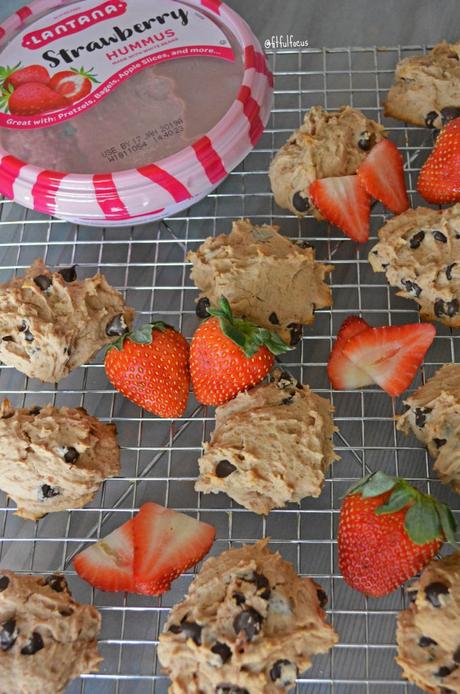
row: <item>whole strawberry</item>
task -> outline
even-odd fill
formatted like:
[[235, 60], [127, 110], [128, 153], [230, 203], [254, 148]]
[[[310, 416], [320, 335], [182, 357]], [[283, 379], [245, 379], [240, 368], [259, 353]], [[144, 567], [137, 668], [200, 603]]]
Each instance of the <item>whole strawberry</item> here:
[[105, 359], [105, 368], [107, 376], [114, 387], [131, 401], [148, 411], [165, 418], [174, 418], [181, 417], [185, 411], [189, 393], [190, 379], [188, 364], [189, 346], [183, 335], [162, 322], [154, 322], [124, 335], [109, 347]]
[[343, 502], [340, 513], [338, 536], [339, 566], [344, 579], [352, 588], [371, 596], [378, 597], [386, 595], [414, 576], [430, 562], [446, 539], [455, 545], [456, 522], [448, 507], [431, 496], [421, 493], [402, 479], [388, 476], [379, 471], [366, 478], [349, 491]]
[[417, 188], [420, 194], [429, 202], [437, 204], [446, 204], [460, 201], [460, 118], [456, 118], [448, 123], [440, 132], [432, 152], [421, 169], [417, 183]]
[[285, 352], [292, 348], [284, 343], [278, 335], [242, 319], [234, 318], [228, 301], [222, 296], [219, 309], [207, 308], [208, 312], [212, 317], [202, 323], [193, 336], [190, 349], [190, 367], [193, 389], [197, 399], [202, 404], [218, 406], [235, 397], [240, 391], [244, 391], [262, 381], [270, 371], [274, 361], [274, 356]]

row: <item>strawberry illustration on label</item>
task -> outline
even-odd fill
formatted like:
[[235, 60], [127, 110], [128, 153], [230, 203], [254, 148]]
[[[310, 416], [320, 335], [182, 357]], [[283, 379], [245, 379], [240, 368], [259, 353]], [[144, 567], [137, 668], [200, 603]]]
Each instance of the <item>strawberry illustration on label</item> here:
[[50, 77], [48, 70], [43, 66], [34, 64], [29, 66], [21, 67], [21, 63], [19, 63], [13, 67], [0, 68], [0, 83], [7, 89], [16, 88], [23, 84], [30, 83], [39, 83], [48, 84]]
[[55, 74], [49, 82], [49, 86], [55, 91], [73, 103], [87, 96], [91, 92], [93, 83], [99, 83], [92, 70], [85, 71], [83, 67], [79, 70], [73, 69], [61, 71]]
[[29, 82], [31, 83], [22, 84], [15, 89], [10, 85], [7, 89], [3, 89], [0, 101], [0, 108], [7, 110], [14, 116], [30, 116], [49, 112], [64, 108], [70, 105], [70, 101], [66, 98], [52, 89], [48, 85], [38, 82]]

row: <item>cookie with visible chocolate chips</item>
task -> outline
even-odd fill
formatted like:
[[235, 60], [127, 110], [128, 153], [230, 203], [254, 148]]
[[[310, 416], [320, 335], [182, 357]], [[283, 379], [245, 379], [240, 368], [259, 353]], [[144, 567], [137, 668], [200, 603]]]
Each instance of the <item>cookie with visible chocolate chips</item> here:
[[273, 382], [238, 394], [237, 398], [216, 409], [216, 425], [210, 443], [205, 443], [203, 456], [199, 460], [200, 475], [194, 488], [206, 494], [224, 492], [247, 509], [260, 514], [267, 514], [274, 508], [284, 507], [288, 502], [298, 502], [306, 496], [316, 497], [320, 495], [328, 469], [332, 462], [338, 459], [334, 452], [332, 438], [335, 429], [332, 417], [333, 409], [328, 401], [312, 392], [308, 386], [299, 384], [284, 373], [277, 373], [277, 379]]
[[47, 577], [32, 575], [20, 575], [0, 569], [0, 692], [40, 692], [44, 694], [61, 694], [69, 682], [82, 674], [97, 670], [102, 659], [98, 652], [97, 642], [102, 618], [94, 606], [82, 605], [73, 600], [65, 579], [62, 575], [51, 575]]
[[420, 308], [420, 315], [423, 320], [436, 320], [452, 328], [460, 327], [460, 203], [450, 208], [438, 210], [421, 207], [410, 209], [386, 223], [378, 232], [379, 241], [369, 254], [369, 262], [375, 272], [385, 272], [388, 282], [399, 290], [397, 295], [417, 301]]
[[386, 115], [416, 125], [432, 128], [439, 128], [447, 122], [460, 115], [460, 42], [454, 43], [441, 42], [425, 55], [404, 58], [397, 64], [395, 72], [395, 80], [388, 94], [384, 107]]
[[344, 105], [337, 111], [327, 111], [319, 106], [314, 106], [305, 114], [303, 124], [295, 131], [277, 153], [270, 166], [269, 176], [276, 203], [282, 208], [288, 209], [300, 218], [311, 213], [318, 219], [322, 219], [321, 215], [308, 198], [309, 184], [318, 179], [355, 174], [360, 165], [364, 161], [374, 145], [385, 137], [383, 126], [368, 118], [360, 111]]
[[315, 310], [332, 306], [331, 288], [325, 281], [333, 266], [316, 261], [314, 249], [301, 243], [293, 243], [279, 232], [279, 227], [270, 225], [253, 225], [247, 218], [233, 222], [231, 234], [208, 238], [197, 250], [188, 254], [188, 260], [192, 263], [191, 278], [201, 292], [197, 307], [199, 317], [206, 318], [209, 305], [217, 306], [222, 296], [227, 298], [236, 317], [248, 319], [260, 327], [275, 331], [288, 343], [293, 345], [300, 341], [302, 334], [302, 326], [313, 322]]
[[262, 694], [280, 694], [294, 688], [298, 674], [310, 667], [314, 655], [327, 652], [338, 640], [336, 633], [325, 620], [324, 606], [325, 594], [321, 587], [309, 578], [300, 578], [289, 563], [267, 549], [267, 539], [254, 544], [227, 551], [206, 561], [198, 575], [191, 585], [185, 599], [173, 608], [160, 638], [158, 654], [161, 663], [172, 681], [170, 692], [193, 694], [239, 693]]
[[399, 417], [397, 427], [406, 434], [411, 430], [418, 440], [424, 444], [435, 461], [434, 468], [443, 483], [450, 484], [456, 492], [460, 494], [460, 364], [447, 364], [438, 370], [435, 375], [431, 378], [412, 395], [404, 401], [408, 409]]
[[45, 266], [42, 260], [36, 260], [22, 277], [17, 277], [0, 286], [0, 361], [14, 367], [28, 376], [46, 382], [54, 383], [65, 377], [74, 369], [90, 360], [103, 347], [128, 330], [132, 324], [134, 311], [126, 306], [120, 293], [108, 284], [104, 276], [97, 274], [90, 278], [78, 280], [75, 266], [52, 271]]
[[93, 498], [105, 478], [118, 475], [120, 467], [120, 454], [114, 425], [104, 424], [94, 417], [89, 416], [83, 408], [54, 407], [50, 405], [30, 408], [13, 408], [6, 399], [0, 407], [0, 489], [16, 502], [18, 515], [24, 518], [35, 520], [49, 513], [83, 506]]
[[410, 587], [416, 594], [415, 599], [406, 610], [399, 613], [397, 620], [397, 636], [398, 654], [396, 659], [403, 671], [403, 676], [424, 690], [433, 694], [444, 694], [448, 692], [460, 693], [460, 554], [458, 552], [442, 559], [433, 561], [425, 568], [418, 582]]

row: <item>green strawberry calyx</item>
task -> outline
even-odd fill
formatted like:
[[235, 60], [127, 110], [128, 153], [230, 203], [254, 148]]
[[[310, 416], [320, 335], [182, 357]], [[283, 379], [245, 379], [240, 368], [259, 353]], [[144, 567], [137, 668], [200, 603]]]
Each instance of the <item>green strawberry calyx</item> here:
[[82, 66], [80, 69], [75, 68], [71, 68], [71, 71], [78, 75], [79, 75], [88, 79], [93, 83], [99, 84], [100, 82], [101, 81], [96, 78], [96, 73], [94, 72], [94, 68], [90, 68], [89, 70], [85, 70]]
[[222, 295], [218, 308], [207, 307], [208, 313], [219, 320], [221, 329], [225, 336], [231, 340], [243, 350], [245, 356], [249, 358], [253, 356], [264, 346], [275, 356], [285, 353], [293, 348], [282, 340], [278, 334], [267, 329], [258, 327], [253, 323], [247, 320], [234, 317], [228, 300]]
[[132, 342], [142, 345], [147, 345], [152, 344], [153, 336], [156, 329], [164, 333], [166, 329], [172, 327], [161, 321], [156, 321], [143, 325], [142, 326], [132, 331], [128, 331], [123, 334], [108, 346], [107, 352], [114, 348], [118, 349], [120, 352], [122, 349], [127, 338]]
[[21, 68], [22, 63], [18, 62], [17, 64], [12, 67], [8, 66], [4, 67], [5, 66], [0, 66], [0, 84], [3, 85], [7, 80], [12, 75], [18, 70]]
[[367, 476], [348, 491], [346, 495], [353, 495], [358, 493], [364, 498], [376, 497], [391, 491], [391, 493], [382, 504], [374, 510], [377, 515], [393, 514], [407, 507], [404, 522], [404, 527], [410, 539], [418, 546], [443, 537], [458, 550], [459, 546], [456, 540], [457, 523], [448, 505], [428, 494], [424, 493], [413, 487], [405, 480], [401, 478], [390, 476], [381, 471], [377, 471]]

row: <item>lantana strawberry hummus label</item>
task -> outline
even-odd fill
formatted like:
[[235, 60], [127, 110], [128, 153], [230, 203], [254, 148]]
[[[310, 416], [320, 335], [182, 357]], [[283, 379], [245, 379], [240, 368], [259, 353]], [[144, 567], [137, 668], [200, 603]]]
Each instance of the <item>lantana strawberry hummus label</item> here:
[[232, 62], [236, 59], [230, 43], [220, 27], [205, 14], [193, 7], [173, 0], [110, 0], [101, 3], [85, 0], [60, 8], [36, 21], [17, 34], [0, 55], [0, 126], [15, 129], [28, 129], [49, 127], [70, 119], [95, 106], [132, 75], [144, 69], [166, 61], [191, 57], [210, 57]]

